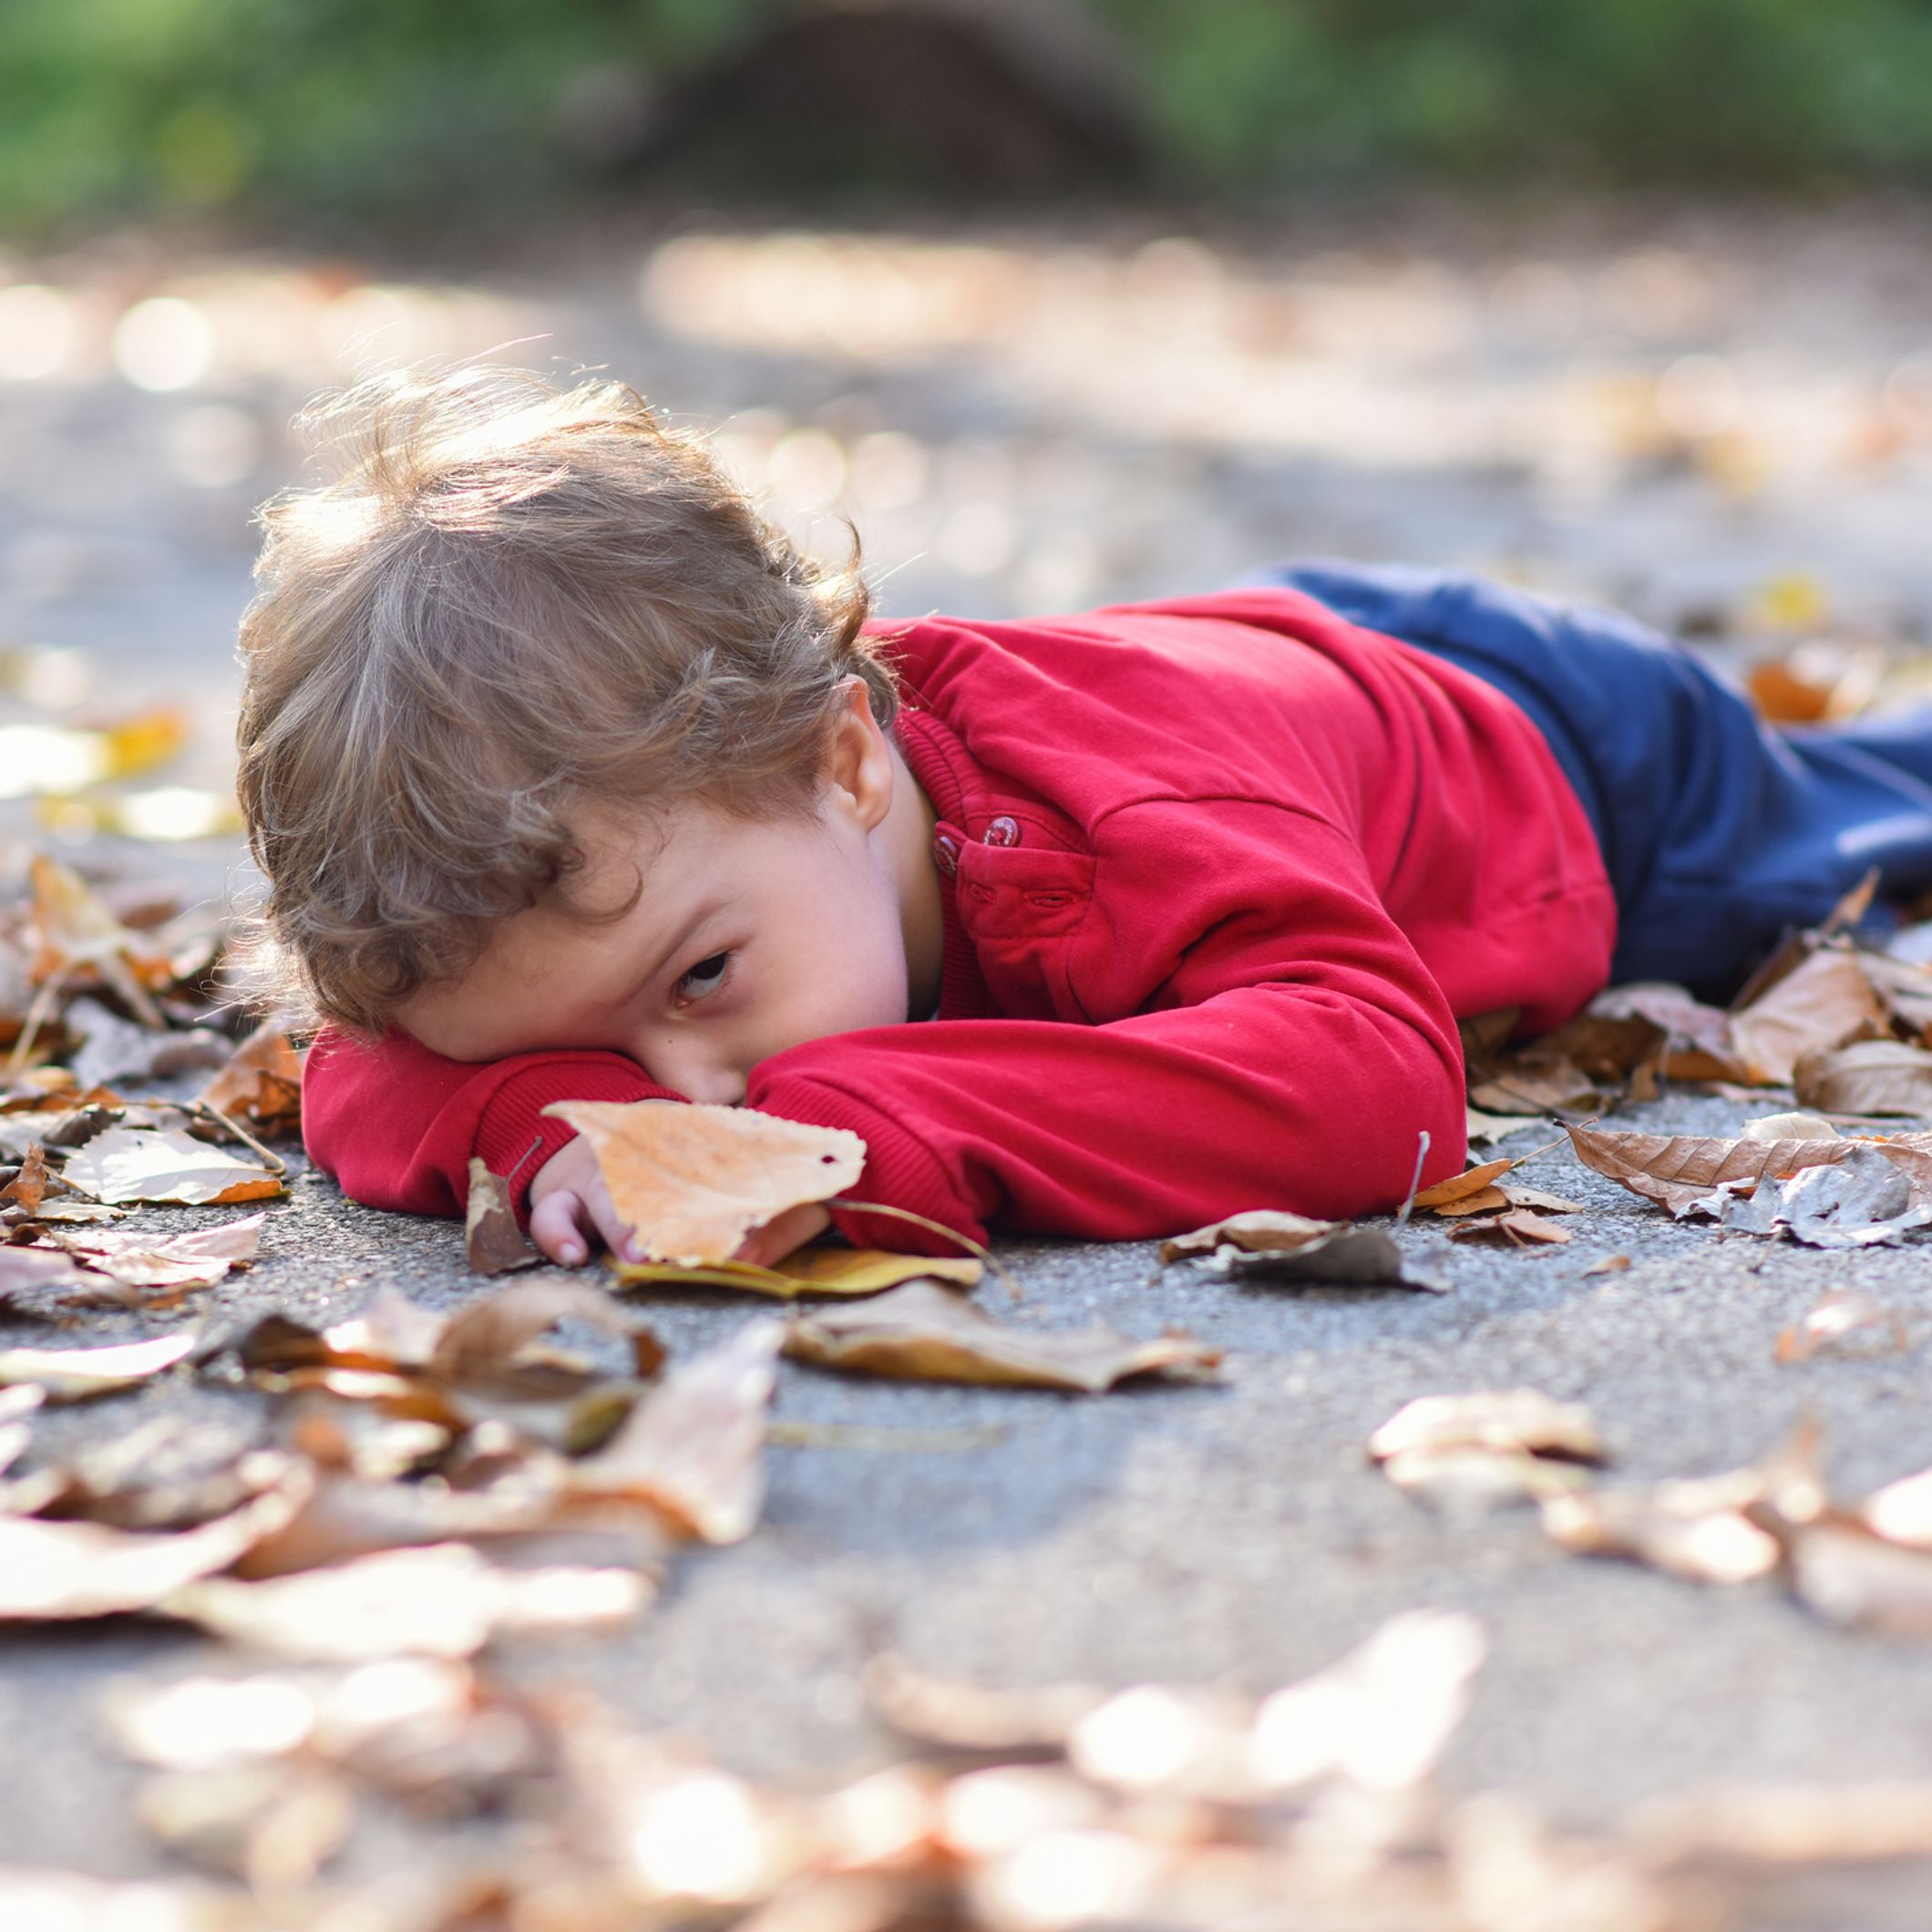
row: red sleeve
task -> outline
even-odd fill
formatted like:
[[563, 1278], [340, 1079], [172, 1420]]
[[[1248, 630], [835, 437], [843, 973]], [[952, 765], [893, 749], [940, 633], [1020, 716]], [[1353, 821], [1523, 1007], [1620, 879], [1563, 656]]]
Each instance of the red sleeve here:
[[[1461, 1044], [1446, 999], [1381, 902], [1354, 841], [1322, 821], [1276, 806], [1216, 800], [1139, 804], [1112, 815], [1097, 845], [1097, 894], [1073, 947], [1069, 986], [1085, 1012], [1123, 1015], [1102, 1023], [997, 1019], [943, 1021], [831, 1035], [777, 1053], [752, 1070], [747, 1102], [778, 1116], [854, 1130], [868, 1143], [868, 1165], [850, 1197], [900, 1208], [983, 1240], [988, 1229], [1127, 1240], [1177, 1233], [1228, 1212], [1271, 1207], [1338, 1218], [1395, 1206], [1411, 1184], [1422, 1132], [1431, 1136], [1424, 1182], [1456, 1172], [1465, 1151]], [[460, 1212], [472, 1151], [522, 1186], [570, 1132], [540, 1112], [553, 1098], [667, 1098], [632, 1061], [610, 1053], [549, 1053], [478, 1067], [446, 1061], [395, 1033], [375, 1051], [329, 1039], [312, 1054], [304, 1094], [309, 1149], [358, 1201], [420, 1212]], [[854, 1244], [939, 1255], [958, 1245], [896, 1218], [845, 1210], [834, 1221]]]
[[[1125, 1014], [1100, 1025], [991, 1018], [869, 1030], [794, 1047], [755, 1070], [750, 1099], [771, 1113], [851, 1128], [868, 1141], [868, 1165], [853, 1196], [909, 1208], [979, 1237], [990, 1224], [1002, 1230], [1125, 1240], [1175, 1234], [1235, 1210], [1272, 1207], [1337, 1218], [1394, 1207], [1407, 1192], [1426, 1131], [1425, 1183], [1459, 1170], [1466, 1124], [1460, 1040], [1444, 995], [1382, 904], [1355, 842], [1324, 822], [1274, 806], [1214, 800], [1150, 802], [1113, 814], [1097, 842], [1096, 896], [1074, 944], [1070, 989], [1088, 1012]], [[886, 1218], [841, 1214], [838, 1223], [856, 1242], [938, 1253], [948, 1246]]]
[[601, 1051], [539, 1053], [481, 1064], [450, 1061], [395, 1029], [374, 1047], [326, 1029], [310, 1052], [303, 1083], [303, 1136], [310, 1157], [337, 1178], [346, 1194], [365, 1206], [419, 1214], [462, 1215], [468, 1197], [468, 1161], [475, 1155], [509, 1180], [520, 1214], [534, 1174], [575, 1132], [540, 1110], [555, 1100], [678, 1098], [622, 1054]]

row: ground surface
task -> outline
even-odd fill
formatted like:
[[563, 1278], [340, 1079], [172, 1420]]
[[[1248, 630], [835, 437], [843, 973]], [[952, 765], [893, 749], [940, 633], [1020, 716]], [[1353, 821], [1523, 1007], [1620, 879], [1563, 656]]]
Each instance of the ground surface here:
[[[1717, 630], [1730, 647], [1917, 645], [1932, 622], [1932, 254], [1916, 212], [1736, 216], [1623, 211], [1521, 223], [1435, 212], [1362, 235], [1305, 221], [1206, 243], [1133, 222], [1085, 236], [904, 233], [868, 244], [727, 230], [560, 242], [524, 263], [402, 284], [378, 267], [172, 252], [135, 242], [18, 268], [52, 289], [40, 373], [15, 334], [0, 393], [0, 633], [87, 653], [97, 704], [183, 699], [199, 730], [180, 776], [223, 783], [233, 619], [246, 593], [247, 506], [293, 472], [281, 422], [362, 341], [380, 354], [468, 353], [545, 330], [519, 356], [605, 365], [726, 435], [730, 457], [821, 536], [835, 500], [859, 518], [888, 609], [1006, 610], [1188, 588], [1290, 550], [1475, 562]], [[1578, 1824], [1716, 1778], [1883, 1780], [1924, 1771], [1932, 1696], [1924, 1649], [1828, 1629], [1765, 1586], [1715, 1592], [1557, 1551], [1529, 1512], [1445, 1518], [1398, 1493], [1364, 1463], [1365, 1435], [1413, 1395], [1525, 1384], [1590, 1404], [1625, 1480], [1719, 1471], [1755, 1458], [1809, 1412], [1824, 1420], [1832, 1474], [1850, 1495], [1932, 1463], [1932, 1278], [1920, 1243], [1852, 1259], [1680, 1228], [1555, 1151], [1525, 1177], [1588, 1201], [1571, 1246], [1548, 1253], [1457, 1252], [1446, 1296], [1244, 1289], [1154, 1268], [1146, 1247], [1008, 1247], [1027, 1300], [985, 1303], [1021, 1323], [1187, 1329], [1230, 1352], [1221, 1387], [1136, 1389], [1099, 1399], [889, 1386], [786, 1366], [781, 1418], [904, 1427], [999, 1423], [998, 1443], [930, 1452], [778, 1447], [764, 1524], [745, 1545], [686, 1559], [662, 1605], [628, 1637], [510, 1657], [518, 1669], [581, 1675], [640, 1719], [689, 1727], [745, 1769], [824, 1777], [883, 1756], [855, 1676], [868, 1648], [888, 1641], [930, 1667], [992, 1683], [1225, 1678], [1259, 1690], [1321, 1665], [1401, 1608], [1464, 1606], [1483, 1620], [1492, 1654], [1445, 1775], [1453, 1789], [1517, 1788]], [[120, 1875], [160, 1867], [124, 1805], [130, 1783], [94, 1717], [108, 1680], [190, 1660], [190, 1642], [124, 1623], [0, 1643], [0, 1860]], [[475, 1292], [455, 1228], [366, 1213], [311, 1176], [272, 1218], [260, 1268], [204, 1299], [209, 1312], [347, 1313], [384, 1283], [440, 1306]], [[1855, 1281], [1900, 1310], [1914, 1347], [1884, 1360], [1777, 1365], [1774, 1337], [1832, 1285]], [[223, 1431], [255, 1427], [251, 1400], [169, 1380], [64, 1418], [77, 1436], [118, 1432], [178, 1404]], [[698, 1296], [652, 1305], [649, 1319], [681, 1353], [747, 1319], [744, 1302]], [[1922, 1924], [1916, 1880], [1817, 1915], [1797, 1901], [1779, 1924]], [[1733, 1132], [1747, 1108], [1676, 1095], [1639, 1119]], [[166, 861], [199, 885], [220, 880], [231, 849], [180, 847]], [[118, 1315], [89, 1322], [102, 1339], [145, 1331]]]

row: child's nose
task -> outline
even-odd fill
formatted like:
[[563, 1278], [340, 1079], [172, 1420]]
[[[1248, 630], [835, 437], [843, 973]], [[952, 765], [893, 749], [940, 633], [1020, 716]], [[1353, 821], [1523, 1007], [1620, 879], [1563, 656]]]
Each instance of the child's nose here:
[[737, 1105], [744, 1102], [745, 1092], [745, 1075], [732, 1068], [711, 1065], [666, 1055], [653, 1058], [647, 1068], [657, 1080], [691, 1101], [721, 1105]]

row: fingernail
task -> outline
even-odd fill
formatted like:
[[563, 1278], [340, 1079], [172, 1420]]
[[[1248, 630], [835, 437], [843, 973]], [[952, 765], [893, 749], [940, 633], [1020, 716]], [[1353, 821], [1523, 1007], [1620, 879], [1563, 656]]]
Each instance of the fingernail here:
[[634, 1237], [627, 1238], [623, 1245], [623, 1251], [626, 1259], [633, 1262], [641, 1262], [646, 1258], [643, 1245], [640, 1239]]
[[565, 1265], [575, 1266], [584, 1259], [584, 1250], [576, 1244], [564, 1244], [560, 1250], [560, 1257]]

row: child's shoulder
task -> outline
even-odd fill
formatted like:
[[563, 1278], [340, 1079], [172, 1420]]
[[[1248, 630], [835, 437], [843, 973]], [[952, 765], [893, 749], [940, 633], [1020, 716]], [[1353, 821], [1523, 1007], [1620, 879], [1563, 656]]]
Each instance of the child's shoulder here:
[[1389, 711], [1402, 704], [1401, 676], [1382, 661], [1396, 649], [1295, 592], [1265, 589], [1106, 606], [1071, 614], [980, 622], [938, 615], [879, 630], [901, 678], [910, 711], [935, 718], [978, 764], [1049, 788], [1087, 822], [1137, 799], [1230, 796], [1302, 806], [1333, 792], [1340, 768], [1386, 753]]

